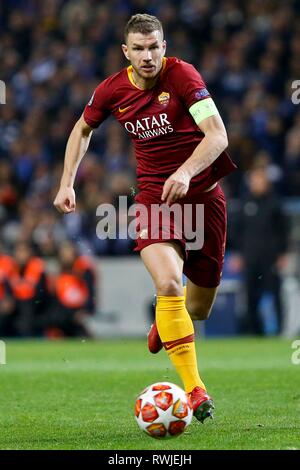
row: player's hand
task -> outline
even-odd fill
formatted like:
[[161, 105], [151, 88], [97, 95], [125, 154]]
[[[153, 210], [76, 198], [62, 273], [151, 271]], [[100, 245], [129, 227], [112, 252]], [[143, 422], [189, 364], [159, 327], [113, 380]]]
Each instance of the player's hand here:
[[60, 213], [64, 213], [66, 214], [72, 212], [74, 212], [76, 208], [75, 193], [73, 188], [69, 187], [61, 187], [59, 190], [53, 203], [56, 208]]
[[169, 205], [179, 199], [183, 198], [187, 194], [189, 187], [190, 182], [190, 178], [186, 172], [181, 169], [179, 169], [174, 173], [166, 180], [164, 185], [161, 199]]

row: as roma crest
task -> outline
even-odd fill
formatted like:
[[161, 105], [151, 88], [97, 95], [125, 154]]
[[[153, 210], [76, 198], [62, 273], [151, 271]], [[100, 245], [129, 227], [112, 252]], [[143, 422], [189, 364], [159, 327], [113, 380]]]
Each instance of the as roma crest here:
[[160, 104], [165, 105], [169, 103], [170, 98], [170, 94], [167, 92], [163, 92], [158, 96], [158, 100]]

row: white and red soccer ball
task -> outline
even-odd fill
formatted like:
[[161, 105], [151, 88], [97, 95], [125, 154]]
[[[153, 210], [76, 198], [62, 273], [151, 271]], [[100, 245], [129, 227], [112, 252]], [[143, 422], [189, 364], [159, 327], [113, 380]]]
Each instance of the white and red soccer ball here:
[[193, 415], [193, 409], [189, 398], [185, 391], [173, 383], [165, 382], [159, 382], [151, 385], [141, 392], [137, 398], [135, 404], [135, 415], [137, 423], [141, 430], [145, 432], [150, 436], [156, 438], [166, 438], [175, 437], [183, 433], [187, 427], [191, 422]]

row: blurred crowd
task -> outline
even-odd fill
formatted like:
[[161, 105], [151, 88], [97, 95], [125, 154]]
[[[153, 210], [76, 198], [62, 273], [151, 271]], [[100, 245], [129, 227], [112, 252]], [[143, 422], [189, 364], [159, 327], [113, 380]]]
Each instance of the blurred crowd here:
[[0, 4], [0, 77], [7, 85], [6, 105], [0, 105], [0, 221], [2, 228], [2, 243], [11, 250], [17, 241], [33, 241], [42, 256], [53, 256], [62, 241], [69, 239], [79, 242], [83, 251], [95, 254], [120, 254], [131, 252], [132, 241], [99, 241], [95, 233], [96, 219], [96, 207], [103, 202], [115, 203], [119, 194], [133, 197], [135, 190], [135, 160], [128, 138], [116, 122], [108, 119], [93, 136], [88, 154], [81, 165], [76, 183], [77, 197], [77, 213], [63, 218], [53, 210], [52, 203], [60, 178], [66, 142], [73, 125], [99, 82], [126, 65], [121, 49], [124, 25], [132, 13], [145, 12], [157, 15], [163, 23], [167, 45], [167, 56], [175, 55], [193, 63], [202, 74], [221, 112], [227, 126], [231, 154], [240, 169], [222, 183], [229, 197], [240, 197], [245, 191], [245, 183], [242, 176], [257, 159], [265, 163], [270, 178], [280, 194], [300, 196], [300, 110], [291, 100], [292, 81], [300, 77], [300, 3], [292, 0], [254, 0], [250, 2], [233, 0], [172, 0], [151, 1], [147, 0], [44, 0], [8, 0]]
[[223, 181], [223, 188], [229, 198], [245, 199], [249, 186], [244, 176], [254, 166], [263, 167], [271, 185], [280, 196], [300, 196], [300, 107], [292, 102], [292, 82], [300, 78], [300, 2], [295, 0], [163, 0], [159, 1], [143, 0], [8, 0], [0, 3], [0, 79], [6, 83], [6, 105], [0, 105], [0, 206], [1, 241], [5, 253], [11, 254], [17, 263], [19, 246], [28, 246], [40, 260], [59, 256], [60, 247], [69, 240], [76, 243], [79, 254], [100, 255], [117, 255], [131, 253], [133, 240], [98, 240], [95, 228], [97, 223], [96, 208], [101, 203], [117, 204], [118, 195], [127, 195], [131, 200], [135, 193], [135, 159], [129, 139], [117, 123], [109, 119], [93, 135], [88, 153], [80, 166], [76, 181], [77, 209], [75, 214], [62, 216], [54, 211], [52, 203], [59, 184], [67, 138], [98, 83], [127, 65], [121, 50], [124, 26], [132, 13], [145, 12], [158, 16], [164, 28], [168, 56], [176, 56], [194, 64], [201, 73], [225, 121], [229, 138], [229, 152], [240, 169]]
[[56, 265], [51, 271], [42, 258], [36, 255], [34, 248], [31, 244], [23, 241], [19, 241], [15, 244], [12, 256], [6, 254], [0, 246], [0, 337], [19, 337], [23, 338], [35, 336], [53, 338], [68, 336], [89, 336], [87, 321], [95, 312], [97, 275], [96, 268], [91, 258], [84, 255], [80, 255], [74, 243], [66, 241], [59, 247]]

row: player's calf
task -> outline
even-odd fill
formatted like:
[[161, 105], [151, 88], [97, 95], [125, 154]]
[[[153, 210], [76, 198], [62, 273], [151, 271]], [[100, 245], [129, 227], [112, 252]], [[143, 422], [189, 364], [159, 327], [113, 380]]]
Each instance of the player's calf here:
[[187, 299], [186, 303], [186, 307], [190, 316], [193, 321], [198, 320], [205, 320], [209, 318], [212, 309], [212, 305], [208, 305], [204, 304], [200, 301], [201, 302], [193, 301], [188, 301]]

